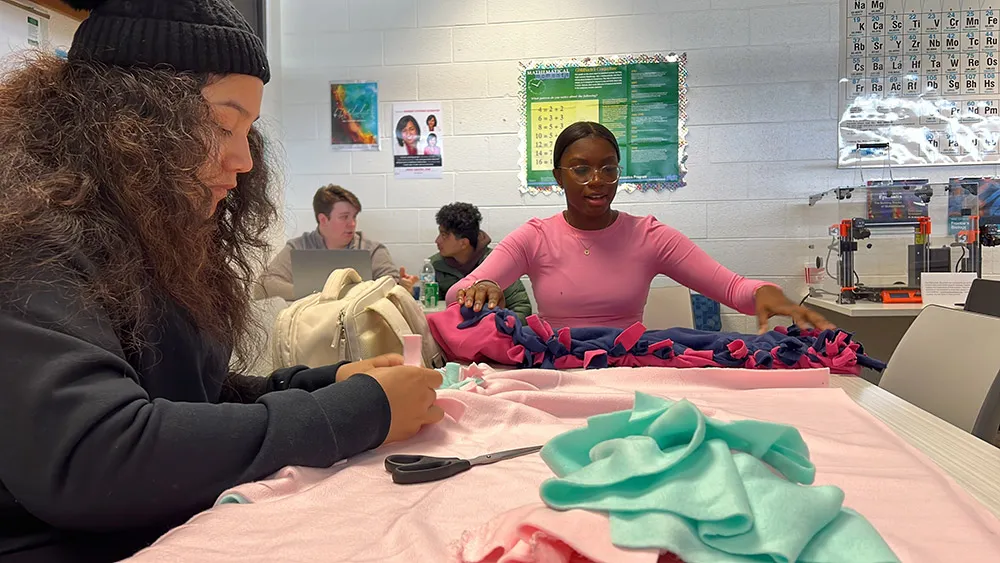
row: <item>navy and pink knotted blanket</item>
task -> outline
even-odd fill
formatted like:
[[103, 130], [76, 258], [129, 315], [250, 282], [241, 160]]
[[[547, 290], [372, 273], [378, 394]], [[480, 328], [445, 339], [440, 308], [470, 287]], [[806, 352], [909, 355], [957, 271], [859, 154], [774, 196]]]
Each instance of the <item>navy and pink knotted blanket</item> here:
[[682, 328], [649, 331], [639, 322], [626, 329], [596, 327], [554, 329], [537, 315], [530, 316], [524, 324], [510, 311], [504, 309], [484, 310], [478, 313], [453, 303], [445, 311], [427, 316], [432, 335], [451, 362], [487, 362], [524, 368], [565, 369], [620, 367], [723, 367], [757, 369], [829, 368], [833, 374], [858, 375], [865, 366], [882, 372], [886, 363], [867, 356], [859, 343], [852, 340], [852, 335], [842, 330], [801, 330], [797, 327], [781, 328], [759, 335], [704, 331]]

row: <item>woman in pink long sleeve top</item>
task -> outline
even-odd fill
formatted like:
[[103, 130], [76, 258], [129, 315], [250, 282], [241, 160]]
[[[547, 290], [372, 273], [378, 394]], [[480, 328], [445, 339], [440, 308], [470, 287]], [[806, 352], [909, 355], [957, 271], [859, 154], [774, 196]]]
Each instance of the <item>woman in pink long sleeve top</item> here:
[[546, 219], [532, 219], [505, 238], [479, 267], [449, 290], [447, 301], [460, 300], [476, 310], [504, 305], [502, 290], [524, 275], [530, 277], [540, 316], [556, 327], [599, 326], [625, 328], [641, 320], [652, 279], [659, 273], [743, 313], [757, 316], [764, 330], [770, 317], [777, 315], [791, 316], [798, 325], [833, 328], [822, 316], [790, 301], [777, 286], [739, 276], [722, 266], [680, 232], [650, 216], [638, 217], [611, 209], [620, 176], [620, 149], [613, 133], [598, 123], [580, 122], [567, 127], [555, 142], [553, 175], [566, 194], [567, 210]]

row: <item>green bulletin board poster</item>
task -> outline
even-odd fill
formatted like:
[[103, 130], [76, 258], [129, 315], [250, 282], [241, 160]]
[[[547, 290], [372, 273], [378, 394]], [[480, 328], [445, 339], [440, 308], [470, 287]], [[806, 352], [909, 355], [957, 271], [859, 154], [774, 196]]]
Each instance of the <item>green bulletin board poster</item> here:
[[622, 153], [620, 187], [628, 191], [673, 189], [684, 185], [686, 150], [686, 56], [673, 54], [627, 56], [540, 63], [522, 63], [522, 193], [544, 193], [559, 190], [552, 175], [552, 153], [555, 140], [565, 127], [577, 121], [596, 121], [608, 127], [618, 139]]

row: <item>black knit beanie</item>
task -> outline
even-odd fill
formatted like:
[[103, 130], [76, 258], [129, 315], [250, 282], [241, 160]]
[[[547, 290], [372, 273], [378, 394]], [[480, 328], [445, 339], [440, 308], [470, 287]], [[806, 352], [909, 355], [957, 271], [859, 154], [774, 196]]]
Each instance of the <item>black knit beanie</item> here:
[[91, 10], [89, 17], [79, 26], [68, 54], [69, 60], [85, 60], [120, 66], [154, 67], [158, 65], [168, 65], [179, 71], [220, 74], [242, 74], [258, 77], [265, 83], [269, 82], [270, 72], [263, 44], [237, 9], [227, 0], [63, 0], [67, 4], [77, 9]]

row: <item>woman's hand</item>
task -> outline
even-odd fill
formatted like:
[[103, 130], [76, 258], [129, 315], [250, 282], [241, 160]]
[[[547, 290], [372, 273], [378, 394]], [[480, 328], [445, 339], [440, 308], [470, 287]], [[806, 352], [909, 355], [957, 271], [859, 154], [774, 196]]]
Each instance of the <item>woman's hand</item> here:
[[391, 413], [389, 430], [383, 444], [405, 440], [416, 434], [423, 426], [437, 423], [444, 418], [444, 410], [435, 404], [437, 388], [441, 386], [443, 378], [442, 374], [436, 370], [413, 366], [403, 366], [403, 357], [398, 354], [386, 354], [374, 358], [346, 364], [338, 369], [336, 377], [338, 383], [360, 373], [364, 373], [374, 378], [382, 388], [388, 401]]
[[468, 288], [459, 290], [457, 296], [457, 302], [478, 312], [482, 311], [484, 304], [489, 309], [505, 306], [505, 300], [502, 289], [495, 282], [489, 281], [481, 281]]
[[415, 435], [424, 426], [440, 422], [445, 416], [443, 409], [435, 404], [436, 398], [436, 389], [442, 385], [443, 375], [436, 370], [413, 366], [395, 366], [370, 369], [367, 373], [377, 381], [384, 391], [390, 407], [390, 427], [383, 444], [405, 440]]
[[404, 361], [403, 356], [396, 354], [385, 354], [377, 357], [343, 365], [338, 370], [336, 376], [336, 382], [341, 382], [354, 375], [361, 373], [366, 373], [373, 369], [390, 367], [403, 365]]
[[791, 317], [796, 325], [803, 330], [813, 327], [820, 330], [835, 329], [836, 327], [821, 315], [805, 307], [796, 304], [789, 300], [781, 290], [774, 286], [766, 285], [759, 288], [755, 295], [756, 313], [759, 324], [759, 333], [762, 334], [768, 331], [768, 321], [771, 317], [778, 316]]

